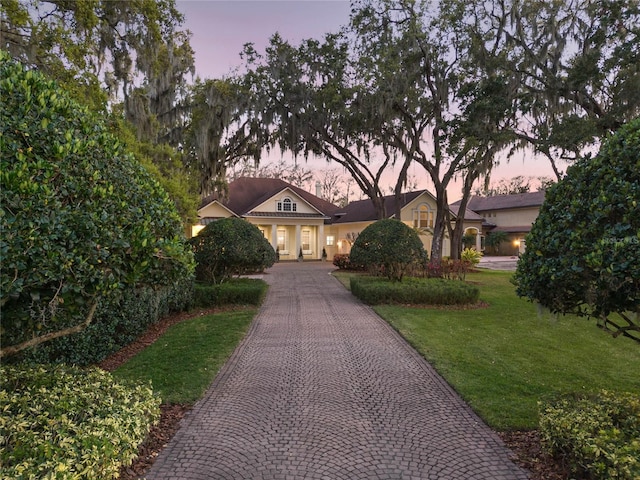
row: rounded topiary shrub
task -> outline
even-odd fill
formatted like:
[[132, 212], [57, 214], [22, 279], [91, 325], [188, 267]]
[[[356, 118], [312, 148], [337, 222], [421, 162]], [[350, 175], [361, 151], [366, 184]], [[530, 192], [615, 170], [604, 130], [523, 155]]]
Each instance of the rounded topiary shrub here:
[[42, 342], [82, 330], [91, 320], [101, 300], [127, 287], [168, 284], [192, 274], [193, 256], [184, 239], [182, 225], [174, 204], [158, 184], [111, 133], [101, 118], [74, 102], [55, 83], [11, 60], [6, 53], [0, 52], [0, 230], [2, 333], [2, 355], [11, 355]]
[[240, 218], [231, 217], [219, 220], [209, 224], [195, 237], [190, 240], [195, 255], [196, 265], [196, 281], [208, 283], [220, 283], [234, 275], [260, 271], [273, 265], [277, 259], [274, 249], [256, 226]]
[[400, 221], [392, 219], [384, 219], [371, 224], [361, 232], [354, 243], [350, 253], [350, 263], [362, 265], [373, 274], [386, 276], [391, 279], [400, 281], [408, 270], [413, 266], [424, 263], [427, 257], [424, 247], [416, 231]]

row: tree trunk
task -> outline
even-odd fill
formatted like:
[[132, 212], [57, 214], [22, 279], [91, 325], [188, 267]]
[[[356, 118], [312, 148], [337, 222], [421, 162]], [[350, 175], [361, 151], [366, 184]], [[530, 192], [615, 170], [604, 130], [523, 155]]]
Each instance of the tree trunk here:
[[479, 177], [479, 173], [469, 172], [465, 178], [463, 189], [463, 195], [458, 210], [455, 227], [450, 233], [451, 237], [451, 257], [454, 261], [460, 259], [460, 254], [462, 250], [462, 241], [464, 234], [464, 224], [466, 209], [471, 196], [471, 190], [474, 182]]
[[436, 192], [436, 216], [434, 225], [432, 246], [431, 251], [430, 261], [435, 262], [440, 262], [442, 259], [442, 253], [447, 216], [446, 213], [446, 209], [448, 209], [448, 204], [446, 190], [443, 185], [440, 183], [435, 186]]

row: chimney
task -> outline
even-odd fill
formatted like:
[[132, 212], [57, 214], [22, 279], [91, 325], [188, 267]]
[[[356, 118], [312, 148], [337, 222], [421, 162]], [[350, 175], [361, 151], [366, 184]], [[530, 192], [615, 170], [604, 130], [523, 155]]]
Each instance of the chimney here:
[[316, 195], [317, 197], [321, 197], [322, 189], [321, 190], [321, 185], [320, 181], [316, 181], [315, 188], [316, 186]]

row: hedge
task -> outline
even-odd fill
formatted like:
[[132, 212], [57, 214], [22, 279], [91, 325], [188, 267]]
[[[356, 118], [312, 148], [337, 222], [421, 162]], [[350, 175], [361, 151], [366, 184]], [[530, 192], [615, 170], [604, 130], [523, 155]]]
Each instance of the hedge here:
[[137, 455], [137, 449], [159, 417], [160, 398], [154, 396], [150, 387], [124, 385], [116, 382], [108, 372], [96, 369], [84, 369], [59, 365], [55, 367], [24, 367], [6, 366], [0, 367], [3, 383], [0, 393], [0, 461], [3, 479], [72, 479], [101, 480], [117, 478], [121, 465], [129, 465]]
[[262, 280], [256, 279], [239, 278], [233, 279], [221, 284], [196, 284], [194, 295], [194, 303], [196, 307], [206, 308], [225, 305], [260, 305], [266, 293], [268, 287], [267, 283]]
[[103, 299], [100, 303], [93, 322], [81, 332], [42, 344], [17, 356], [15, 360], [33, 363], [67, 363], [81, 365], [95, 364], [133, 341], [151, 325], [157, 322], [172, 312], [188, 310], [193, 306], [194, 288], [193, 277], [187, 277], [170, 286], [156, 289], [149, 287], [125, 290], [119, 295]]
[[431, 305], [447, 305], [474, 304], [479, 300], [479, 288], [463, 282], [436, 278], [406, 278], [401, 282], [395, 282], [378, 277], [356, 276], [350, 279], [351, 293], [369, 305], [383, 304], [408, 304]]
[[564, 396], [541, 405], [540, 422], [540, 434], [543, 445], [551, 455], [564, 460], [576, 478], [636, 480], [640, 477], [640, 398], [636, 395], [603, 391], [596, 394]]

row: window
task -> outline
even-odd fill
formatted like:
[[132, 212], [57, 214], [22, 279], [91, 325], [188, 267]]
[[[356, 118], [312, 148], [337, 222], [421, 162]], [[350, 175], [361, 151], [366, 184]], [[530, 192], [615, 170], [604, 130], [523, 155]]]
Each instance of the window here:
[[301, 233], [301, 245], [303, 252], [311, 252], [310, 241], [310, 231], [308, 230], [302, 230]]
[[326, 238], [326, 245], [329, 246], [333, 246], [335, 243], [335, 237], [332, 235], [328, 235]]
[[286, 251], [287, 249], [287, 240], [286, 229], [278, 229], [277, 232], [277, 246], [278, 250], [282, 253]]
[[290, 212], [296, 212], [297, 210], [297, 203], [293, 201], [288, 197], [285, 197], [282, 201], [278, 201], [277, 204], [277, 211]]
[[414, 212], [414, 228], [433, 228], [434, 224], [434, 212], [429, 206], [425, 204], [421, 204]]

